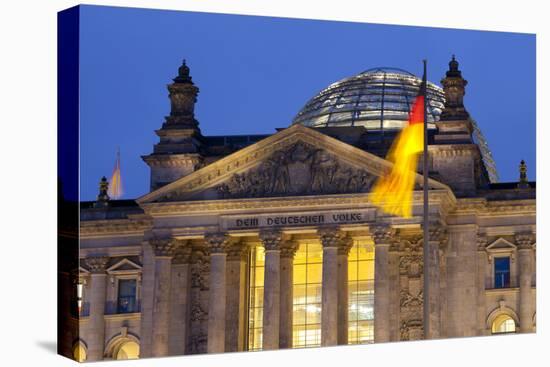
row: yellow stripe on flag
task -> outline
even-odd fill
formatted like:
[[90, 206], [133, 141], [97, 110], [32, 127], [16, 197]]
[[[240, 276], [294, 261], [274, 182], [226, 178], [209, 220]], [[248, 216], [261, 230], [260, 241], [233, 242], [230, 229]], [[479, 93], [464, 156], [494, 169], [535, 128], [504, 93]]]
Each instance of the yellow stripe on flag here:
[[379, 178], [375, 184], [371, 193], [371, 201], [387, 213], [407, 218], [412, 217], [412, 203], [416, 172], [419, 156], [423, 149], [423, 142], [424, 138], [423, 123], [414, 122], [410, 124], [402, 130], [394, 142], [387, 157], [387, 159], [394, 164], [390, 173]]

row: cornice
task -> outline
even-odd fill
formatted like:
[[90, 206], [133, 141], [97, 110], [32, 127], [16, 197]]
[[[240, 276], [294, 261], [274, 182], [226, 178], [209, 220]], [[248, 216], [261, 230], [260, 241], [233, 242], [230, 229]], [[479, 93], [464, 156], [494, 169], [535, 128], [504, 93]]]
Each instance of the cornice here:
[[[357, 194], [340, 194], [316, 196], [277, 197], [269, 198], [208, 200], [152, 203], [142, 203], [140, 205], [148, 215], [155, 217], [166, 216], [196, 215], [198, 213], [213, 213], [222, 212], [227, 215], [231, 212], [249, 211], [254, 210], [263, 211], [277, 209], [283, 210], [312, 209], [352, 209], [374, 207], [369, 198], [370, 193], [359, 193]], [[439, 204], [441, 206], [449, 206], [448, 210], [453, 210], [455, 200], [454, 196], [445, 190], [430, 190], [430, 202]], [[413, 200], [417, 205], [421, 205], [423, 198], [422, 192], [418, 191], [414, 193]]]
[[532, 214], [536, 214], [536, 199], [511, 200], [489, 201], [483, 198], [474, 198], [470, 199], [458, 199], [457, 202], [456, 211], [452, 214], [464, 214], [471, 213], [483, 216], [484, 215], [507, 214], [524, 214], [522, 213]]
[[80, 222], [80, 236], [84, 237], [101, 234], [102, 235], [114, 234], [118, 235], [125, 234], [135, 234], [144, 232], [152, 228], [152, 219], [148, 218], [144, 218], [140, 219], [124, 219], [84, 221]]

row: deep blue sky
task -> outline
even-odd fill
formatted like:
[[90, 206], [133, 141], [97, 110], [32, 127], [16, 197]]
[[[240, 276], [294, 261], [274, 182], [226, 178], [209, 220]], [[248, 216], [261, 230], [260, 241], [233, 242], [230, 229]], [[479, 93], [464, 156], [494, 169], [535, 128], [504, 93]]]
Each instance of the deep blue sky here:
[[149, 169], [139, 156], [149, 154], [158, 138], [154, 133], [170, 110], [166, 86], [176, 74], [183, 58], [187, 59], [194, 82], [201, 89], [195, 111], [204, 135], [272, 133], [275, 128], [288, 126], [295, 115], [312, 96], [331, 83], [373, 67], [390, 66], [402, 68], [419, 75], [423, 57], [428, 59], [428, 79], [438, 84], [446, 71], [451, 55], [455, 53], [468, 84], [465, 105], [484, 133], [492, 150], [502, 182], [517, 180], [519, 160], [526, 159], [530, 181], [535, 179], [535, 35], [522, 34], [290, 19], [107, 7], [83, 6], [81, 10], [81, 56], [80, 60], [81, 94], [81, 200], [94, 200], [100, 177], [111, 175], [117, 149], [120, 145], [125, 198], [135, 198], [149, 192]]

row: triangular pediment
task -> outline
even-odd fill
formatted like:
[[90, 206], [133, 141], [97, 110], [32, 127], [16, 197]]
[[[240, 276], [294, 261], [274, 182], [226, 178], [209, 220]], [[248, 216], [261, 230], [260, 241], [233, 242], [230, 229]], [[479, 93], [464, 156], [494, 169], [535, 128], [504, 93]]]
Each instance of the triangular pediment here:
[[107, 269], [107, 273], [114, 273], [125, 272], [138, 271], [142, 269], [142, 267], [141, 266], [126, 258], [124, 258], [111, 266]]
[[515, 245], [503, 238], [499, 238], [487, 246], [486, 249], [495, 251], [500, 250], [514, 250], [516, 249], [516, 245]]
[[[196, 200], [206, 200], [330, 194], [368, 192], [376, 178], [390, 171], [393, 164], [384, 159], [309, 128], [299, 125], [294, 125], [257, 143], [242, 149], [195, 172], [148, 194], [138, 199], [138, 203]], [[430, 178], [429, 184], [432, 189], [450, 189], [445, 185]], [[417, 185], [422, 185], [422, 175], [417, 175]]]

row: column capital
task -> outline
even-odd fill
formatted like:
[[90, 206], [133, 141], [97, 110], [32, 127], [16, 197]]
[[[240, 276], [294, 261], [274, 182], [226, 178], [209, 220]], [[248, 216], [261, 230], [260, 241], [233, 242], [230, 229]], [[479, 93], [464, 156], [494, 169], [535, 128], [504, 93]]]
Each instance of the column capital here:
[[535, 240], [535, 237], [533, 233], [529, 232], [525, 232], [523, 233], [519, 233], [515, 234], [515, 240], [519, 251], [520, 250], [530, 250], [533, 248], [533, 244]]
[[348, 255], [350, 251], [353, 246], [353, 237], [348, 234], [341, 239], [340, 245], [338, 248], [338, 254], [341, 255]]
[[176, 244], [173, 239], [165, 239], [153, 238], [148, 241], [154, 252], [155, 257], [173, 257], [176, 248]]
[[210, 250], [210, 254], [215, 254], [226, 253], [230, 240], [229, 236], [223, 232], [215, 232], [211, 233], [204, 234], [205, 243], [206, 242]]
[[298, 251], [299, 244], [297, 241], [291, 240], [282, 241], [282, 242], [280, 246], [281, 254], [280, 256], [283, 258], [292, 258], [295, 256], [297, 249]]
[[477, 240], [477, 251], [480, 252], [486, 252], [486, 247], [488, 242], [487, 238], [484, 234], [478, 233]]
[[369, 228], [371, 228], [372, 237], [374, 241], [376, 246], [383, 245], [390, 245], [393, 237], [397, 231], [388, 224], [375, 224]]
[[266, 251], [275, 250], [280, 250], [280, 246], [282, 242], [282, 231], [275, 229], [270, 229], [266, 230], [261, 230], [259, 234], [260, 239], [263, 244]]
[[107, 264], [109, 260], [109, 256], [91, 256], [84, 259], [85, 263], [88, 268], [92, 274], [101, 274], [105, 273]]
[[344, 239], [345, 233], [340, 230], [337, 226], [328, 226], [324, 227], [318, 228], [318, 232], [323, 248], [335, 247], [336, 248], [340, 247], [342, 238]]
[[443, 226], [433, 226], [428, 229], [429, 235], [428, 241], [440, 242], [439, 243], [444, 245], [447, 241], [447, 237], [448, 237], [446, 228]]
[[192, 247], [189, 240], [183, 240], [175, 239], [173, 240], [175, 247], [174, 254], [172, 262], [175, 264], [186, 264], [191, 262]]
[[235, 241], [228, 244], [227, 251], [228, 257], [226, 258], [230, 261], [235, 260], [243, 261], [246, 260], [247, 255], [250, 248], [248, 244], [242, 241]]

